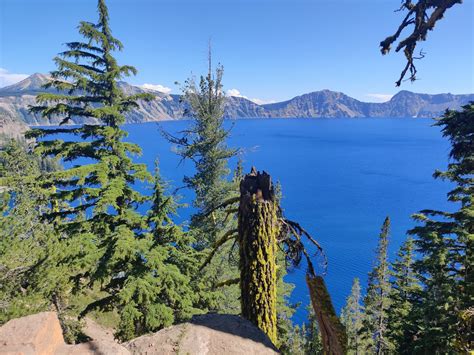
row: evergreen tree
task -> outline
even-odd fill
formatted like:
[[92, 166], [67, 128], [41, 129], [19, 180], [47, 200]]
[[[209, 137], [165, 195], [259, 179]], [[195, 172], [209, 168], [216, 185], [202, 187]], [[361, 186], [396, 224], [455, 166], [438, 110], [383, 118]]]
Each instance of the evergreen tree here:
[[[224, 128], [224, 112], [225, 96], [222, 88], [223, 68], [219, 65], [213, 74], [212, 70], [211, 55], [209, 50], [209, 69], [207, 75], [200, 77], [199, 84], [192, 78], [187, 79], [183, 88], [183, 102], [186, 108], [184, 113], [191, 118], [190, 125], [180, 136], [174, 136], [164, 131], [165, 138], [171, 143], [177, 146], [177, 151], [183, 160], [189, 160], [193, 162], [195, 169], [194, 175], [184, 177], [185, 187], [193, 190], [195, 197], [193, 203], [196, 212], [191, 217], [189, 232], [193, 236], [195, 248], [199, 251], [203, 251], [203, 255], [224, 235], [236, 229], [235, 211], [231, 208], [227, 211], [220, 211], [215, 208], [228, 199], [237, 195], [240, 178], [237, 171], [232, 180], [229, 179], [230, 170], [228, 166], [228, 160], [236, 154], [238, 150], [227, 148], [226, 139], [230, 132]], [[237, 247], [227, 242], [212, 260], [200, 276], [201, 286], [209, 290], [205, 296], [209, 303], [201, 306], [217, 311], [228, 313], [238, 313], [240, 309], [238, 300], [237, 275]]]
[[464, 316], [474, 302], [474, 284], [472, 268], [474, 264], [473, 252], [474, 230], [474, 209], [472, 204], [474, 193], [473, 175], [474, 171], [474, 139], [474, 102], [464, 106], [462, 111], [447, 111], [435, 125], [442, 127], [442, 134], [451, 141], [450, 159], [452, 159], [446, 172], [435, 171], [434, 177], [451, 181], [456, 187], [448, 194], [448, 200], [457, 204], [459, 208], [456, 212], [448, 212], [425, 210], [413, 217], [421, 224], [410, 231], [415, 237], [416, 250], [420, 255], [420, 259], [416, 261], [415, 267], [423, 286], [421, 301], [417, 310], [422, 316], [419, 335], [417, 334], [416, 348], [421, 352], [437, 354], [458, 351], [467, 351], [474, 347], [472, 332], [461, 332], [458, 324], [464, 322]]
[[[39, 162], [35, 157], [28, 153], [25, 146], [14, 140], [10, 140], [2, 148], [0, 152], [0, 202], [1, 206], [0, 223], [0, 324], [12, 318], [43, 310], [49, 305], [43, 294], [38, 294], [30, 292], [28, 276], [36, 263], [43, 258], [47, 241], [57, 237], [51, 227], [41, 221], [41, 213], [47, 208], [46, 203], [48, 191], [43, 189], [38, 182], [41, 174]], [[48, 292], [43, 289], [44, 294]]]
[[305, 335], [306, 330], [304, 325], [300, 328], [298, 325], [290, 327], [287, 331], [287, 339], [279, 346], [279, 350], [281, 354], [288, 355], [305, 355], [305, 344], [306, 340]]
[[381, 354], [385, 353], [391, 349], [391, 345], [386, 336], [388, 314], [390, 286], [389, 277], [389, 269], [387, 252], [390, 229], [390, 220], [387, 216], [383, 224], [379, 238], [376, 254], [375, 264], [371, 272], [369, 273], [367, 291], [364, 301], [365, 313], [362, 331], [367, 350], [372, 353]]
[[62, 241], [63, 235], [54, 230], [54, 225], [43, 220], [43, 214], [59, 205], [50, 203], [51, 189], [45, 187], [42, 182], [45, 175], [60, 168], [56, 161], [48, 159], [40, 159], [31, 153], [26, 143], [11, 140], [0, 153], [0, 183], [4, 190], [0, 193], [3, 209], [0, 219], [0, 268], [2, 276], [0, 278], [0, 322], [53, 308], [57, 311], [66, 342], [73, 342], [81, 335], [79, 322], [73, 320], [74, 314], [70, 307], [64, 307], [70, 300], [72, 285], [68, 276], [75, 271], [78, 265], [73, 263], [65, 263], [64, 260], [77, 256], [77, 250], [70, 247], [75, 239], [70, 237], [66, 244]]
[[[134, 189], [133, 185], [140, 181], [150, 181], [151, 177], [144, 164], [135, 164], [130, 156], [140, 154], [140, 149], [137, 145], [123, 140], [127, 133], [119, 127], [125, 122], [125, 114], [138, 105], [136, 100], [152, 98], [149, 94], [126, 95], [119, 89], [118, 80], [137, 72], [133, 66], [119, 66], [112, 52], [123, 49], [121, 42], [112, 36], [107, 8], [103, 0], [98, 0], [99, 19], [98, 23], [80, 22], [79, 33], [85, 38], [85, 42], [72, 42], [67, 44], [68, 49], [55, 58], [58, 69], [51, 73], [52, 81], [46, 86], [58, 89], [58, 93], [46, 93], [36, 96], [40, 105], [31, 109], [46, 117], [57, 116], [62, 117], [62, 125], [74, 118], [97, 121], [98, 125], [86, 125], [53, 129], [33, 129], [28, 136], [39, 139], [34, 152], [43, 156], [53, 156], [71, 164], [70, 168], [58, 173], [50, 174], [42, 183], [53, 188], [51, 199], [59, 204], [50, 212], [44, 213], [44, 218], [55, 223], [57, 231], [63, 234], [61, 250], [75, 251], [75, 256], [69, 252], [60, 259], [73, 286], [72, 291], [77, 292], [100, 285], [100, 291], [96, 300], [88, 305], [81, 313], [83, 315], [95, 309], [118, 311], [120, 319], [116, 335], [122, 340], [150, 331], [156, 330], [188, 315], [192, 302], [187, 286], [189, 280], [181, 275], [177, 267], [167, 265], [169, 246], [163, 246], [157, 239], [163, 232], [160, 219], [169, 212], [166, 206], [154, 206], [153, 212], [157, 215], [150, 219], [139, 212], [138, 207], [149, 199]], [[70, 140], [58, 139], [55, 135], [60, 133], [66, 135]], [[155, 226], [153, 232], [148, 232], [149, 220]]]
[[319, 329], [318, 323], [312, 307], [308, 307], [309, 312], [309, 316], [305, 328], [306, 333], [305, 334], [306, 338], [305, 345], [305, 355], [316, 355], [323, 354], [323, 346], [321, 336]]
[[237, 154], [237, 150], [228, 148], [226, 142], [230, 132], [224, 128], [224, 105], [226, 100], [222, 87], [223, 67], [219, 65], [214, 74], [212, 70], [211, 57], [209, 52], [209, 70], [206, 76], [201, 77], [198, 85], [193, 78], [186, 80], [183, 92], [183, 100], [186, 105], [186, 114], [191, 117], [191, 124], [181, 137], [175, 137], [165, 132], [165, 137], [173, 144], [177, 145], [179, 154], [184, 159], [188, 159], [194, 162], [195, 172], [193, 176], [185, 176], [184, 181], [186, 186], [194, 191], [195, 197], [193, 204], [197, 211], [192, 217], [190, 227], [196, 235], [199, 248], [204, 249], [216, 241], [220, 232], [228, 227], [225, 215], [214, 209], [231, 196], [236, 196], [235, 185], [227, 179], [230, 172], [228, 165], [228, 160]]
[[340, 315], [342, 324], [345, 326], [348, 340], [348, 354], [359, 354], [364, 353], [361, 337], [361, 333], [363, 317], [363, 308], [361, 304], [361, 290], [358, 278], [355, 278], [351, 289], [351, 293], [347, 299], [346, 304], [342, 310]]
[[393, 345], [396, 353], [403, 354], [411, 354], [417, 329], [417, 315], [414, 314], [414, 305], [419, 299], [419, 295], [421, 288], [414, 270], [414, 246], [413, 239], [408, 238], [401, 247], [397, 255], [397, 259], [391, 264], [391, 280], [390, 303], [388, 311], [388, 321], [387, 336], [389, 340]]

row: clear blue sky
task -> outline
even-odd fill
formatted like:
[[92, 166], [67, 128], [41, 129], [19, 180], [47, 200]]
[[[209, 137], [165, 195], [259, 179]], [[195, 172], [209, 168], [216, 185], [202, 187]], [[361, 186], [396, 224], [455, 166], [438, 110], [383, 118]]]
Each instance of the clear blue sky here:
[[[206, 55], [208, 39], [212, 38], [214, 59], [225, 66], [225, 89], [237, 89], [242, 95], [267, 101], [287, 99], [303, 93], [324, 89], [342, 91], [363, 101], [376, 101], [373, 95], [390, 95], [398, 91], [394, 84], [404, 64], [402, 53], [381, 56], [378, 43], [395, 31], [403, 15], [393, 11], [400, 5], [400, 0], [240, 0], [108, 0], [113, 32], [125, 45], [125, 50], [118, 56], [122, 64], [132, 64], [138, 68], [139, 74], [128, 81], [134, 84], [159, 84], [180, 92], [173, 82], [181, 82], [192, 73], [199, 74], [206, 70]], [[10, 80], [22, 77], [11, 74], [29, 74], [54, 70], [52, 57], [64, 49], [63, 43], [79, 39], [76, 28], [80, 20], [97, 21], [96, 0], [0, 0], [0, 75]], [[417, 92], [437, 93], [441, 92], [474, 93], [474, 31], [473, 27], [474, 7], [472, 0], [465, 0], [463, 4], [454, 6], [421, 46], [428, 55], [418, 63], [420, 80], [413, 84], [405, 82], [401, 88]]]

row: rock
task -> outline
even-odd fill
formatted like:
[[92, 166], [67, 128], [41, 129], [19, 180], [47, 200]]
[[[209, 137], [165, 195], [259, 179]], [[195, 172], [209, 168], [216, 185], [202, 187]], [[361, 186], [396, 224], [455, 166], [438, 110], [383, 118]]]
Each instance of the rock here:
[[61, 327], [57, 316], [55, 312], [45, 312], [11, 320], [0, 328], [0, 355], [85, 355], [102, 354], [129, 355], [130, 353], [126, 348], [115, 342], [111, 331], [101, 327], [91, 320], [86, 319], [85, 334], [94, 339], [86, 343], [71, 345], [65, 344]]
[[61, 327], [58, 319], [56, 313], [52, 312], [41, 313], [11, 320], [0, 328], [0, 355], [10, 354], [26, 355], [35, 354], [53, 354], [59, 348], [65, 345]]
[[57, 349], [54, 353], [56, 355], [105, 355], [109, 354], [118, 355], [130, 355], [131, 353], [125, 348], [119, 344], [113, 341], [93, 340], [88, 342], [74, 345], [65, 345]]
[[127, 343], [119, 344], [114, 339], [112, 330], [103, 327], [87, 318], [83, 333], [93, 339], [86, 343], [71, 345], [65, 344], [60, 323], [55, 312], [44, 312], [12, 320], [0, 327], [0, 355], [92, 355], [99, 354], [128, 355], [132, 354], [143, 355], [173, 355], [177, 354], [200, 355], [269, 355], [278, 354], [278, 351], [265, 334], [250, 322], [235, 315], [226, 315], [212, 314], [196, 316], [189, 322], [163, 329], [156, 333], [137, 338]]
[[[322, 90], [297, 96], [287, 101], [264, 104], [259, 104], [240, 96], [227, 96], [224, 109], [224, 118], [256, 118], [273, 117], [277, 118], [342, 117], [436, 117], [441, 115], [446, 108], [458, 109], [463, 105], [474, 100], [474, 94], [457, 95], [447, 94], [430, 95], [401, 91], [387, 102], [377, 103], [362, 102], [342, 93], [328, 90]], [[36, 105], [36, 95], [42, 92], [58, 93], [54, 88], [45, 89], [41, 86], [50, 81], [47, 75], [36, 73], [20, 82], [10, 86], [0, 88], [0, 115], [11, 121], [21, 122], [31, 125], [57, 125], [62, 120], [58, 117], [42, 118], [40, 114], [30, 112], [28, 107]], [[150, 101], [139, 101], [138, 106], [126, 114], [126, 122], [131, 123], [148, 122], [183, 118], [184, 113], [180, 95], [168, 94], [131, 85], [124, 82], [119, 82], [118, 86], [125, 94], [130, 95], [147, 92], [153, 95], [154, 99]], [[98, 123], [97, 119], [88, 118], [82, 119], [75, 118], [72, 123], [76, 124], [89, 123]]]
[[255, 354], [262, 355], [278, 354], [278, 350], [264, 333], [247, 320], [235, 315], [208, 314], [194, 317], [191, 322], [165, 328], [154, 334], [142, 336], [124, 344], [133, 354], [142, 355], [173, 355], [178, 354], [201, 355], [251, 355]]
[[113, 329], [107, 328], [100, 325], [91, 319], [86, 317], [84, 327], [82, 330], [85, 335], [92, 339], [92, 340], [86, 343], [71, 345], [67, 345], [57, 350], [56, 355], [87, 355], [98, 354], [129, 355], [130, 353], [126, 348], [116, 342], [113, 333]]

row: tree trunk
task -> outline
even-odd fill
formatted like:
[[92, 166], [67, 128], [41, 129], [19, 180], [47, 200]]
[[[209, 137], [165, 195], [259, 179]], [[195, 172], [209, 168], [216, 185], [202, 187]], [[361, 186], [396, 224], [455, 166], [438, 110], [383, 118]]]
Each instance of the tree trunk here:
[[240, 185], [240, 202], [238, 214], [238, 238], [240, 249], [240, 280], [242, 316], [249, 320], [267, 334], [273, 343], [277, 343], [276, 310], [276, 286], [277, 282], [276, 267], [276, 260], [277, 236], [279, 235], [278, 208], [270, 176], [266, 172], [261, 173], [252, 168], [251, 173], [245, 176]]
[[307, 273], [306, 279], [310, 294], [311, 301], [319, 326], [323, 344], [324, 354], [331, 355], [341, 355], [346, 354], [347, 340], [345, 330], [336, 314], [329, 294], [323, 279], [321, 276], [313, 276]]

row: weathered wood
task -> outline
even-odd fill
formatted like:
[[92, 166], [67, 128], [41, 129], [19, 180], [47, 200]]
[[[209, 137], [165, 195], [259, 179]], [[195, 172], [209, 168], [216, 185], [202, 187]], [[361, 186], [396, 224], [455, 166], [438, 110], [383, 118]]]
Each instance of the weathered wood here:
[[238, 215], [238, 238], [240, 253], [240, 281], [242, 316], [249, 320], [266, 333], [273, 342], [277, 344], [276, 289], [277, 280], [276, 267], [277, 238], [279, 233], [278, 207], [270, 176], [266, 172], [261, 173], [252, 168], [251, 173], [245, 176], [240, 185], [241, 194]]
[[314, 276], [307, 272], [306, 281], [309, 289], [311, 302], [318, 322], [323, 344], [324, 354], [331, 355], [341, 355], [346, 354], [347, 340], [345, 330], [336, 314], [329, 294], [322, 276]]

